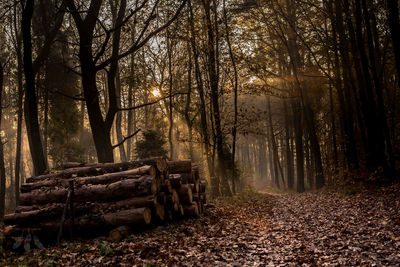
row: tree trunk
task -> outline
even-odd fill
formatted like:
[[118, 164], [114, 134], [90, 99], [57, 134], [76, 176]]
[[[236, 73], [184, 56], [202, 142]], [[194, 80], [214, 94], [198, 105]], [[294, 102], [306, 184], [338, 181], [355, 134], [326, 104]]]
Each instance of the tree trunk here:
[[303, 142], [302, 119], [302, 115], [301, 117], [302, 112], [300, 103], [298, 101], [294, 102], [292, 106], [293, 110], [294, 128], [295, 137], [296, 157], [296, 165], [297, 181], [297, 185], [296, 190], [300, 193], [304, 192], [304, 163]]
[[[231, 195], [232, 193], [228, 183], [226, 171], [227, 169], [227, 158], [224, 152], [224, 145], [221, 126], [220, 110], [219, 105], [219, 91], [218, 82], [219, 80], [217, 66], [218, 66], [217, 61], [218, 54], [216, 54], [216, 50], [215, 46], [218, 39], [214, 37], [214, 30], [212, 25], [211, 14], [211, 9], [210, 0], [203, 0], [203, 4], [205, 15], [208, 42], [207, 47], [208, 67], [210, 84], [211, 96], [212, 112], [215, 125], [215, 131], [218, 166], [219, 175], [221, 182], [221, 187], [223, 195]], [[215, 27], [219, 27], [216, 24]]]
[[167, 43], [168, 65], [168, 75], [169, 79], [168, 81], [169, 97], [168, 116], [169, 123], [168, 138], [169, 145], [170, 151], [170, 158], [171, 160], [175, 159], [174, 149], [173, 138], [173, 125], [173, 98], [172, 94], [173, 86], [172, 62], [172, 45], [171, 43], [172, 41], [169, 35], [169, 31], [167, 29], [167, 35], [166, 39]]
[[[15, 197], [16, 205], [18, 205], [19, 199], [19, 192], [21, 173], [21, 163], [22, 133], [23, 111], [23, 99], [24, 95], [23, 86], [23, 67], [21, 49], [21, 36], [19, 32], [16, 32], [16, 38], [17, 46], [16, 44], [17, 60], [17, 74], [18, 96], [18, 100], [17, 107], [18, 105], [17, 118], [17, 128], [16, 145], [15, 168], [15, 190], [14, 188], [15, 193]], [[16, 27], [16, 17], [15, 19], [15, 29]]]
[[397, 74], [397, 79], [399, 89], [400, 87], [400, 40], [399, 31], [400, 33], [399, 12], [398, 1], [396, 0], [387, 0], [388, 18], [389, 25], [391, 33], [392, 43], [393, 41], [392, 47], [394, 52], [396, 64]]
[[226, 39], [229, 51], [229, 54], [231, 62], [233, 67], [234, 75], [234, 86], [233, 84], [234, 90], [234, 121], [232, 129], [232, 156], [231, 161], [232, 177], [231, 182], [232, 180], [232, 188], [233, 194], [236, 194], [236, 189], [235, 182], [236, 176], [237, 174], [235, 173], [236, 169], [235, 164], [236, 142], [237, 125], [238, 117], [238, 76], [236, 62], [234, 57], [230, 40], [230, 32], [228, 27], [227, 10], [226, 12], [225, 0], [223, 1], [224, 23], [225, 21], [226, 34]]
[[[5, 211], [5, 204], [6, 184], [6, 175], [4, 157], [4, 146], [1, 135], [0, 136], [0, 222], [4, 220], [3, 219]], [[3, 84], [4, 78], [3, 80], [4, 71], [3, 66], [1, 61], [0, 64], [0, 131], [1, 133], [2, 118], [3, 104], [2, 100], [3, 88]]]
[[185, 109], [185, 118], [188, 129], [188, 137], [189, 149], [190, 159], [194, 160], [193, 141], [193, 125], [192, 121], [190, 117], [191, 93], [192, 95], [192, 53], [190, 45], [190, 41], [188, 41], [187, 45], [188, 55], [187, 82], [187, 86], [188, 88]]
[[289, 114], [286, 101], [283, 102], [284, 105], [285, 119], [285, 134], [286, 154], [286, 171], [287, 177], [288, 189], [292, 190], [294, 187], [294, 183], [293, 162], [293, 154], [291, 148], [290, 142], [291, 136], [291, 132]]
[[44, 173], [47, 168], [43, 150], [38, 118], [38, 114], [37, 99], [35, 85], [35, 80], [32, 61], [31, 27], [31, 22], [34, 9], [34, 0], [26, 0], [25, 3], [22, 14], [22, 21], [23, 51], [24, 51], [23, 60], [25, 79], [26, 92], [25, 107], [25, 119], [29, 144], [34, 168], [35, 176]]
[[276, 170], [275, 172], [276, 176], [278, 189], [279, 187], [279, 175], [281, 178], [282, 182], [282, 186], [285, 187], [284, 176], [282, 168], [279, 157], [278, 148], [276, 142], [273, 126], [272, 115], [271, 105], [270, 101], [270, 97], [267, 97], [267, 105], [268, 115], [269, 133], [272, 146], [273, 157], [274, 163]]

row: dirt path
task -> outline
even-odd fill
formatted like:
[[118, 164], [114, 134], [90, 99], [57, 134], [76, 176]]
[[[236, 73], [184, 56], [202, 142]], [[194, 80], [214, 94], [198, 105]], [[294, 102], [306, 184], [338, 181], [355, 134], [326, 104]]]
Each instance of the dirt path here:
[[30, 266], [36, 265], [95, 266], [166, 266], [297, 266], [301, 265], [308, 266], [400, 266], [400, 199], [397, 193], [365, 194], [358, 196], [343, 196], [332, 193], [322, 192], [301, 194], [255, 194], [218, 201], [208, 209], [207, 215], [200, 218], [163, 226], [130, 237], [122, 242], [116, 243], [104, 243], [105, 239], [67, 243], [65, 248], [51, 248], [41, 251], [33, 251], [19, 258], [14, 254], [8, 254], [8, 259], [2, 259], [1, 263], [11, 265], [26, 264]]

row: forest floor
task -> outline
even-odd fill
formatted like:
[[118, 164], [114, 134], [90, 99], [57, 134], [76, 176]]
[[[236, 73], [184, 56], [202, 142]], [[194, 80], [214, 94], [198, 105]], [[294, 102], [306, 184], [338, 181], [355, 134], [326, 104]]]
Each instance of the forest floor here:
[[398, 185], [387, 188], [381, 188], [373, 192], [367, 191], [349, 195], [326, 191], [299, 194], [279, 193], [249, 193], [234, 197], [217, 200], [208, 206], [206, 214], [197, 219], [191, 219], [154, 228], [131, 236], [120, 242], [111, 243], [104, 238], [63, 243], [63, 247], [50, 247], [40, 250], [35, 250], [22, 254], [7, 252], [0, 254], [0, 266], [179, 266], [366, 266], [400, 266], [400, 189]]

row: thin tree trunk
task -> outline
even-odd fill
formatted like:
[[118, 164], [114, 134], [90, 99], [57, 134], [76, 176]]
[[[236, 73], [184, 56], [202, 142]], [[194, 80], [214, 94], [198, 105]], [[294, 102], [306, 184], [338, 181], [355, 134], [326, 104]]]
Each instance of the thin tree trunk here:
[[[6, 184], [6, 175], [4, 157], [4, 145], [0, 134], [0, 222], [2, 222], [4, 217], [5, 211], [5, 204]], [[0, 64], [0, 131], [1, 133], [2, 118], [3, 104], [2, 100], [4, 75], [3, 63], [1, 61]]]
[[211, 176], [211, 185], [216, 184], [216, 186], [212, 186], [212, 196], [219, 196], [219, 190], [218, 179], [216, 179], [212, 162], [210, 144], [210, 140], [207, 123], [207, 117], [205, 97], [204, 90], [203, 80], [201, 74], [201, 70], [199, 64], [199, 54], [196, 46], [196, 42], [194, 26], [194, 18], [191, 0], [188, 1], [189, 9], [189, 20], [191, 35], [190, 39], [193, 53], [193, 57], [195, 69], [195, 74], [197, 87], [196, 87], [200, 97], [200, 106], [201, 128], [201, 132], [204, 145], [207, 162], [210, 178]]
[[14, 189], [16, 205], [18, 205], [19, 201], [19, 193], [20, 181], [22, 177], [20, 176], [21, 164], [22, 133], [23, 111], [23, 99], [24, 95], [23, 84], [23, 68], [21, 48], [21, 33], [17, 30], [17, 26], [16, 9], [14, 9], [14, 24], [16, 39], [17, 68], [17, 83], [18, 87], [17, 118], [17, 129], [16, 144], [15, 167], [15, 189]]
[[275, 171], [276, 179], [278, 187], [279, 189], [279, 177], [281, 178], [283, 187], [285, 187], [283, 172], [279, 157], [278, 149], [274, 133], [272, 117], [272, 112], [271, 107], [270, 98], [268, 95], [267, 100], [268, 120], [270, 141], [271, 141], [273, 156], [273, 162], [275, 166], [274, 168], [276, 169]]
[[388, 18], [389, 26], [390, 28], [393, 45], [392, 45], [395, 57], [396, 62], [397, 76], [398, 87], [400, 88], [400, 36], [399, 34], [400, 30], [399, 13], [398, 0], [387, 0]]
[[167, 43], [168, 63], [168, 69], [169, 81], [168, 85], [169, 91], [169, 104], [168, 111], [169, 109], [168, 118], [169, 122], [168, 139], [170, 151], [170, 160], [173, 160], [175, 156], [174, 152], [173, 135], [173, 98], [172, 94], [173, 86], [172, 62], [172, 45], [171, 43], [172, 41], [169, 35], [169, 31], [167, 29]]
[[191, 94], [192, 92], [192, 54], [190, 44], [190, 42], [187, 43], [188, 55], [188, 63], [187, 74], [188, 78], [187, 83], [188, 89], [185, 110], [185, 118], [188, 129], [188, 135], [189, 151], [190, 157], [193, 161], [194, 157], [193, 144], [193, 125], [192, 121], [190, 117]]
[[291, 140], [291, 130], [290, 125], [289, 113], [286, 101], [283, 102], [284, 105], [285, 121], [285, 133], [286, 153], [286, 171], [287, 177], [288, 189], [292, 190], [294, 187], [294, 183], [293, 162], [293, 155], [291, 147], [290, 138]]
[[[123, 162], [127, 162], [127, 156], [125, 152], [125, 148], [123, 143], [122, 126], [122, 116], [121, 112], [117, 112], [116, 117], [115, 127], [117, 138], [117, 142], [122, 144], [118, 147], [120, 156], [120, 160]], [[117, 67], [116, 82], [116, 90], [118, 102], [118, 108], [120, 108], [121, 90], [121, 86], [119, 69]]]
[[24, 52], [23, 57], [23, 61], [26, 87], [25, 112], [25, 119], [29, 144], [34, 168], [34, 173], [37, 175], [44, 173], [47, 168], [42, 143], [38, 119], [38, 112], [34, 73], [32, 59], [31, 29], [31, 24], [34, 8], [34, 0], [26, 0], [25, 3], [22, 14], [22, 22], [23, 48]]
[[[216, 54], [216, 50], [215, 46], [218, 38], [214, 36], [214, 30], [212, 25], [211, 14], [211, 5], [210, 0], [203, 0], [203, 4], [205, 15], [205, 19], [207, 32], [208, 42], [207, 46], [208, 66], [209, 75], [210, 83], [211, 97], [212, 111], [215, 127], [215, 134], [219, 176], [221, 178], [222, 186], [222, 193], [225, 195], [232, 195], [227, 179], [227, 160], [226, 156], [224, 152], [224, 145], [222, 133], [220, 113], [219, 100], [219, 88], [218, 84], [219, 80], [218, 73], [218, 66], [217, 57], [220, 55]], [[215, 27], [219, 27], [216, 24]]]
[[[223, 2], [224, 19], [226, 31], [226, 39], [228, 46], [230, 59], [231, 61], [234, 73], [234, 121], [232, 129], [232, 156], [231, 160], [232, 178], [232, 188], [233, 194], [236, 194], [236, 190], [235, 181], [236, 175], [235, 170], [236, 172], [235, 163], [236, 141], [237, 126], [238, 118], [238, 76], [236, 62], [233, 53], [230, 38], [230, 32], [228, 26], [227, 12], [226, 9], [225, 0]], [[262, 172], [261, 175], [263, 175]]]

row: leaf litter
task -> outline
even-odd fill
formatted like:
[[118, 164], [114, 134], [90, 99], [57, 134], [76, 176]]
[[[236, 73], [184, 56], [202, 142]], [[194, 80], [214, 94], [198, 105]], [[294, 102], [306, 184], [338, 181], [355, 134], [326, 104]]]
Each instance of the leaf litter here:
[[206, 212], [202, 217], [163, 225], [132, 235], [120, 242], [110, 242], [104, 237], [91, 240], [83, 240], [67, 242], [65, 247], [48, 247], [42, 250], [33, 250], [24, 254], [7, 251], [0, 254], [0, 266], [169, 266], [400, 266], [400, 190], [398, 185], [372, 192], [362, 192], [352, 195], [344, 195], [335, 192], [325, 191], [297, 194], [271, 194], [249, 193], [229, 198], [219, 199], [207, 205]]

